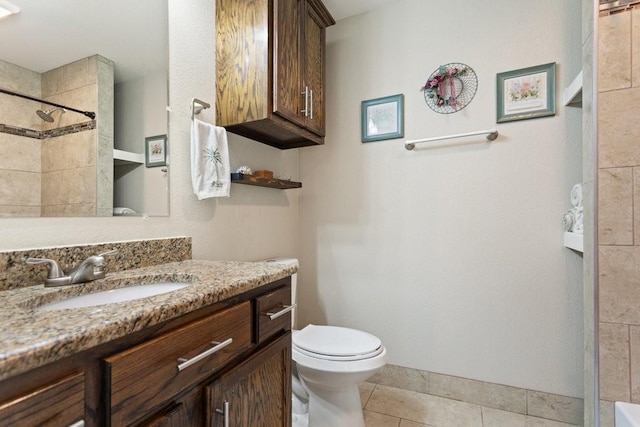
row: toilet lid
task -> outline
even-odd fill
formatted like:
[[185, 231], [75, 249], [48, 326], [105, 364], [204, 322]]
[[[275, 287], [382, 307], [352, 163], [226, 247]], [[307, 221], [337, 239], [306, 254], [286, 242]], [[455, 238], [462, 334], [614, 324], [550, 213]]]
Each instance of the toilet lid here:
[[358, 360], [375, 356], [383, 350], [380, 339], [368, 333], [361, 331], [342, 327], [309, 325], [293, 335], [293, 345], [300, 351], [312, 356], [337, 360]]

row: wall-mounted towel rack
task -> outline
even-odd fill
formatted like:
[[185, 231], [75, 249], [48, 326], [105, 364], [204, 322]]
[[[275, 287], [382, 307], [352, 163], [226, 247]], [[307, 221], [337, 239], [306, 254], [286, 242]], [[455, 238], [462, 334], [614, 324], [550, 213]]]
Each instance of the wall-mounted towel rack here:
[[199, 114], [203, 109], [207, 109], [210, 108], [210, 104], [196, 98], [193, 98], [191, 103], [192, 119], [193, 120], [195, 115]]
[[485, 130], [467, 133], [438, 137], [414, 140], [410, 140], [405, 142], [405, 148], [408, 150], [412, 150], [415, 148], [415, 144], [419, 143], [432, 142], [442, 140], [457, 138], [479, 135], [486, 135], [487, 140], [492, 141], [496, 139], [498, 135], [498, 131], [495, 129], [491, 129], [489, 130]]

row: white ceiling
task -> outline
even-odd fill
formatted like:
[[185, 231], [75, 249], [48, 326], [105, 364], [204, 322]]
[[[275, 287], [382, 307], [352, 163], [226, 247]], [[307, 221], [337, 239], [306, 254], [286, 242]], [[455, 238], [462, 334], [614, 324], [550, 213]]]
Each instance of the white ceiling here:
[[[168, 25], [167, 0], [10, 0], [22, 10], [16, 15], [0, 20], [0, 59], [40, 73], [94, 54], [99, 54], [114, 61], [116, 65], [116, 80], [122, 81], [144, 75], [149, 71], [166, 67], [168, 55]], [[336, 21], [374, 9], [397, 0], [323, 0]]]

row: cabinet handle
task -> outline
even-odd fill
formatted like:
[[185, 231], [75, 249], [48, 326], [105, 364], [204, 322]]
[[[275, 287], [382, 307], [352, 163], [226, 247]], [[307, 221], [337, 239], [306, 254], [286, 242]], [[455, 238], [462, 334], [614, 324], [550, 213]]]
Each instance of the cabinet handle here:
[[268, 316], [270, 320], [273, 320], [286, 314], [290, 312], [295, 308], [297, 304], [294, 304], [290, 305], [284, 305], [282, 310], [279, 311], [274, 313], [275, 312], [267, 312], [263, 314], [267, 316]]
[[213, 347], [201, 353], [190, 359], [178, 358], [178, 371], [181, 371], [188, 367], [209, 356], [217, 352], [232, 343], [234, 339], [230, 338], [222, 342], [212, 342]]
[[69, 425], [68, 427], [84, 427], [85, 425], [85, 424], [84, 420], [80, 420], [74, 423]]
[[304, 110], [301, 110], [301, 113], [305, 113], [304, 114], [306, 118], [308, 116], [309, 108], [309, 90], [308, 86], [305, 86], [305, 91], [300, 93], [305, 96], [305, 106]]
[[230, 404], [228, 401], [224, 401], [223, 406], [223, 410], [217, 409], [215, 409], [215, 412], [224, 416], [224, 427], [229, 427], [229, 420]]
[[313, 90], [310, 90], [310, 119], [313, 120]]

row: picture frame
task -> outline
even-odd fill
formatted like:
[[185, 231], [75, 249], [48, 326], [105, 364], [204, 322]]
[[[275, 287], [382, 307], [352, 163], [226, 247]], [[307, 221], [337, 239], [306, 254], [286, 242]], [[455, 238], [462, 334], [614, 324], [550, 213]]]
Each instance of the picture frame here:
[[167, 134], [163, 135], [158, 135], [145, 138], [145, 166], [149, 168], [150, 167], [166, 166], [167, 158]]
[[496, 84], [497, 94], [497, 123], [537, 118], [549, 116], [554, 116], [556, 112], [555, 99], [556, 62], [500, 73], [497, 74]]
[[389, 96], [362, 101], [361, 104], [361, 127], [362, 143], [368, 142], [400, 138], [404, 138], [404, 94], [397, 94]]

